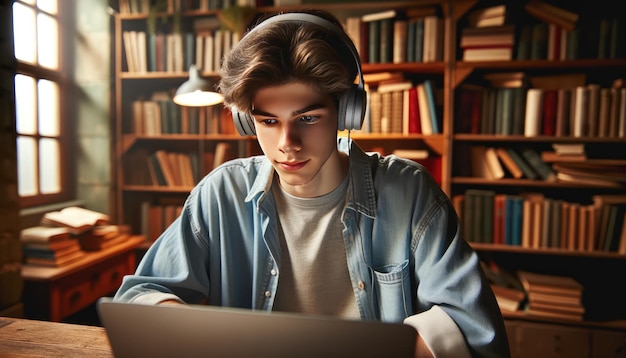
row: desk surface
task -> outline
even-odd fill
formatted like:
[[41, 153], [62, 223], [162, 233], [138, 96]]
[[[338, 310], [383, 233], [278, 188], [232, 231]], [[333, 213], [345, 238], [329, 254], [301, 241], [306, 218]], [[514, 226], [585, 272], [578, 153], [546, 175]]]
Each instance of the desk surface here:
[[104, 328], [100, 327], [42, 321], [0, 317], [0, 356], [7, 357], [114, 357], [111, 349]]

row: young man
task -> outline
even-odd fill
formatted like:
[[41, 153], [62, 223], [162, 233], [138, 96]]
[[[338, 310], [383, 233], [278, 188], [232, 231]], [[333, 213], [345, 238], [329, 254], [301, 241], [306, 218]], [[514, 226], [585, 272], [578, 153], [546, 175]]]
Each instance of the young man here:
[[493, 295], [480, 270], [478, 257], [461, 237], [459, 223], [451, 203], [421, 165], [393, 156], [366, 155], [354, 142], [337, 138], [337, 129], [359, 128], [365, 99], [359, 60], [353, 45], [337, 21], [326, 13], [292, 14], [272, 16], [249, 32], [223, 61], [220, 88], [242, 134], [255, 134], [265, 155], [231, 161], [210, 172], [190, 193], [180, 217], [166, 230], [145, 255], [135, 275], [126, 277], [114, 299], [139, 303], [194, 303], [333, 316], [355, 319], [401, 322], [414, 326], [418, 332], [417, 356], [458, 356], [505, 357], [509, 355], [503, 321]]

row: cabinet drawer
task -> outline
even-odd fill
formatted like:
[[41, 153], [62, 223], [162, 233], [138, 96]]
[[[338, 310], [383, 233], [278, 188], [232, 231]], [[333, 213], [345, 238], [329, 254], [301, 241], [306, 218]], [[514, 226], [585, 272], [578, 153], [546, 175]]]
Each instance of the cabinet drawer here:
[[128, 268], [126, 262], [123, 261], [119, 262], [113, 262], [110, 266], [92, 270], [74, 282], [71, 286], [64, 289], [61, 295], [61, 316], [65, 317], [91, 304], [101, 297], [115, 291], [121, 283], [123, 276], [128, 273]]
[[626, 332], [605, 331], [601, 330], [594, 330], [592, 337], [592, 357], [621, 358], [626, 358]]
[[527, 358], [535, 358], [539, 357], [546, 358], [556, 357], [579, 358], [585, 358], [589, 357], [590, 349], [590, 333], [588, 329], [546, 324], [520, 323], [515, 330], [515, 336], [514, 343], [516, 347], [511, 350], [516, 352], [516, 357]]

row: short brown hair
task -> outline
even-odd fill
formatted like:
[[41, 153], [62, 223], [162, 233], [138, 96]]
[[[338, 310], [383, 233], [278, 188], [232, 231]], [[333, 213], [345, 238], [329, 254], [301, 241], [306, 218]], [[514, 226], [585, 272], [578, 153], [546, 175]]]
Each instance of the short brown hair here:
[[[309, 22], [279, 21], [250, 32], [225, 56], [221, 68], [221, 78], [219, 87], [227, 107], [236, 107], [239, 111], [247, 112], [251, 110], [253, 97], [258, 90], [265, 87], [281, 85], [291, 82], [300, 82], [311, 86], [322, 94], [329, 94], [337, 101], [350, 87], [358, 73], [354, 57], [342, 39], [331, 31]], [[334, 23], [343, 31], [342, 26], [336, 18], [327, 12], [315, 11], [310, 12]]]

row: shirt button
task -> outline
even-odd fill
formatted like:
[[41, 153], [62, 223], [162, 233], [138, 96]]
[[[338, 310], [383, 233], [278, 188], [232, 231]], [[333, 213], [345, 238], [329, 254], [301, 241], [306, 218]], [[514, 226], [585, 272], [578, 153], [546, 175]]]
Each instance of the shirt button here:
[[271, 292], [269, 291], [265, 291], [265, 297], [269, 298], [270, 296], [271, 298]]
[[365, 291], [365, 285], [363, 281], [359, 281], [358, 284], [358, 288], [363, 291], [364, 289]]
[[270, 272], [272, 276], [276, 276], [277, 275], [277, 271], [276, 269], [272, 269]]

